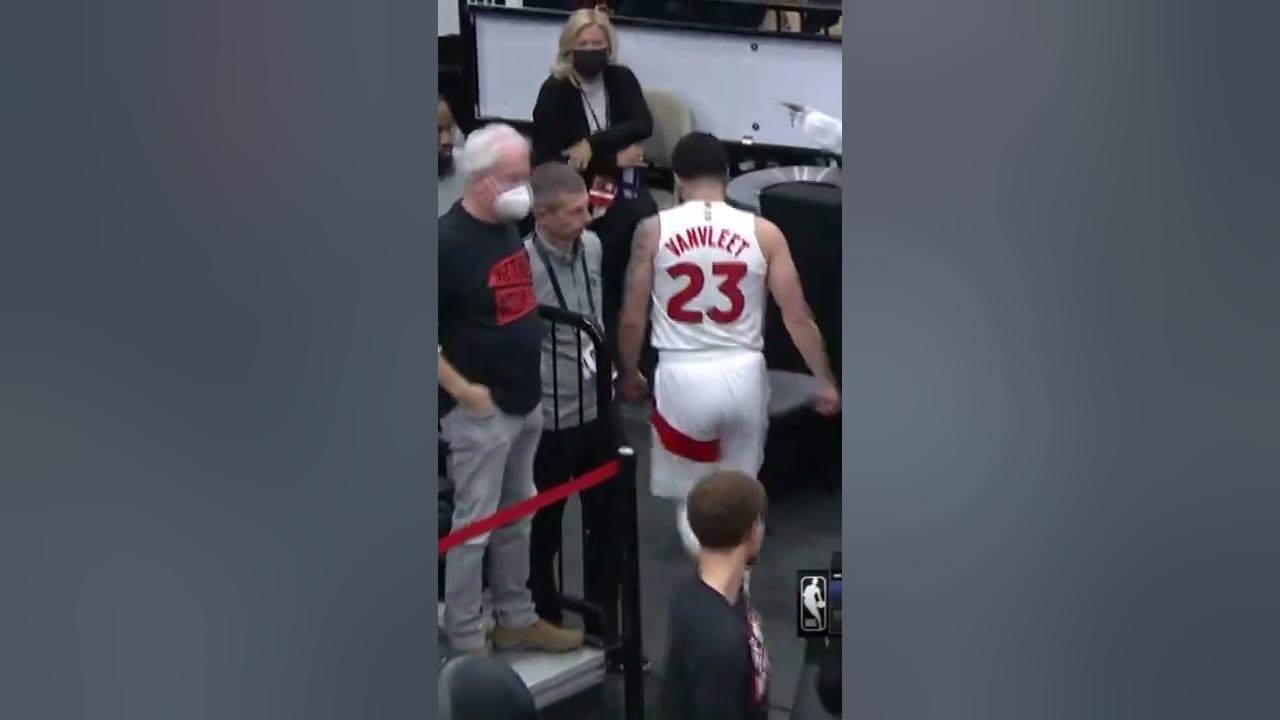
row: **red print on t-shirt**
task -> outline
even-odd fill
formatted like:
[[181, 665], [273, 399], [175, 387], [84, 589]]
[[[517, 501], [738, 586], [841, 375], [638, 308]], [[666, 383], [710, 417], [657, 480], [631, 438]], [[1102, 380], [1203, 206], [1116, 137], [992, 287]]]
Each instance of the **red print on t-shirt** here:
[[498, 262], [491, 268], [487, 284], [493, 292], [496, 311], [496, 321], [499, 326], [510, 324], [536, 310], [537, 303], [532, 284], [532, 269], [526, 252], [522, 249]]

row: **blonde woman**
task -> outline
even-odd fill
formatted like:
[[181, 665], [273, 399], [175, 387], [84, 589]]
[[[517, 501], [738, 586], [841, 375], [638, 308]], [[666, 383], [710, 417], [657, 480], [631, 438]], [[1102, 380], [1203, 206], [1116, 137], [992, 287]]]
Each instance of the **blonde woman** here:
[[618, 183], [633, 197], [639, 189], [637, 168], [643, 165], [643, 143], [653, 132], [653, 123], [640, 84], [633, 72], [618, 62], [617, 34], [606, 11], [599, 9], [582, 9], [570, 14], [561, 34], [553, 68], [540, 89], [533, 114], [533, 161], [535, 166], [550, 161], [566, 162], [584, 175], [589, 187], [597, 177]]
[[602, 241], [602, 312], [610, 345], [616, 336], [616, 326], [633, 232], [642, 220], [658, 212], [657, 204], [644, 186], [639, 168], [644, 164], [643, 144], [653, 133], [653, 121], [638, 80], [632, 71], [620, 63], [618, 37], [606, 11], [586, 8], [570, 14], [563, 29], [551, 73], [541, 87], [533, 114], [532, 147], [534, 166], [551, 161], [565, 162], [582, 174], [589, 190], [613, 185], [614, 193], [606, 208], [594, 206], [591, 228]]

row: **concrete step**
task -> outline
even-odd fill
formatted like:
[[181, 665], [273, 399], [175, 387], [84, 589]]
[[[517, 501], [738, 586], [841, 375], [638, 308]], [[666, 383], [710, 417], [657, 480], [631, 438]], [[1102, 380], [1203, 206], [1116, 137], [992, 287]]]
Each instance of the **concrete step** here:
[[[494, 656], [508, 663], [523, 680], [533, 696], [539, 710], [603, 683], [606, 673], [605, 653], [598, 648], [584, 647], [568, 653], [547, 653], [527, 651], [495, 651]], [[438, 607], [438, 624], [443, 625], [444, 607], [442, 603]], [[486, 616], [485, 621], [486, 629], [492, 628], [492, 619]]]

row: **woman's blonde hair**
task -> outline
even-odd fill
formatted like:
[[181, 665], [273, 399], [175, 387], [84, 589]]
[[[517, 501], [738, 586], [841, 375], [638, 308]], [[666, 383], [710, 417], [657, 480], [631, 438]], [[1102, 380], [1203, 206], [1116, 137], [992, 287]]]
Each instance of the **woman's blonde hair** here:
[[616, 31], [609, 18], [609, 14], [604, 8], [579, 9], [570, 14], [560, 35], [556, 60], [551, 73], [559, 79], [573, 78], [572, 56], [575, 44], [580, 33], [588, 27], [598, 26], [604, 31], [608, 45], [608, 59], [610, 64], [617, 64], [617, 36]]

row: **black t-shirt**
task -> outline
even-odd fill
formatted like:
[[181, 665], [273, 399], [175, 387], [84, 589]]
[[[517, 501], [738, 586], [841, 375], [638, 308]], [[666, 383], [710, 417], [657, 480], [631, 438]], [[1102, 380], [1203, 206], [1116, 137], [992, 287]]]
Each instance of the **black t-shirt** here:
[[[496, 406], [507, 415], [526, 415], [537, 407], [541, 397], [540, 356], [545, 327], [537, 312], [530, 262], [517, 231], [511, 224], [490, 225], [473, 218], [458, 202], [438, 220], [439, 246], [439, 337], [443, 356], [468, 380], [488, 387]], [[442, 388], [440, 396], [440, 415], [447, 413], [456, 403]]]
[[767, 720], [767, 694], [768, 662], [758, 617], [743, 593], [734, 605], [695, 575], [676, 585], [670, 607], [666, 673], [661, 693], [663, 720]]

